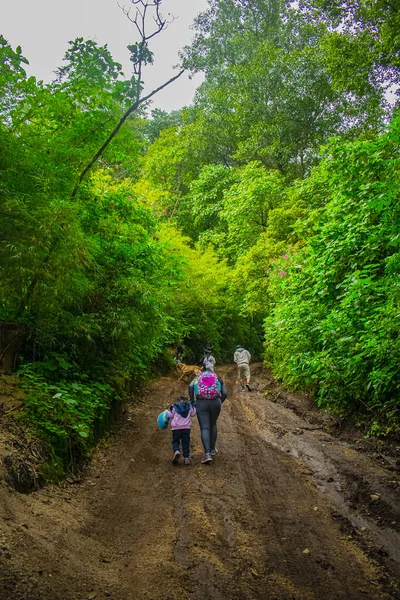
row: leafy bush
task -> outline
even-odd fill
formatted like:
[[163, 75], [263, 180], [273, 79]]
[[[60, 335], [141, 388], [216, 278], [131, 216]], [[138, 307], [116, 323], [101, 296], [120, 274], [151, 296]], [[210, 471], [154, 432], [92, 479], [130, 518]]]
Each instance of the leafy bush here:
[[[372, 141], [359, 141], [345, 144], [333, 142], [325, 149], [325, 157], [318, 170], [318, 178], [324, 177], [331, 196], [325, 207], [309, 218], [308, 229], [312, 233], [302, 250], [288, 253], [275, 262], [270, 275], [269, 288], [273, 305], [271, 313], [265, 320], [266, 358], [285, 382], [296, 387], [307, 387], [315, 390], [318, 403], [341, 414], [362, 414], [373, 432], [387, 433], [396, 429], [400, 422], [400, 373], [398, 367], [400, 356], [399, 326], [400, 322], [400, 211], [399, 207], [400, 179], [400, 159], [398, 151], [400, 136], [400, 117], [393, 121], [389, 131]], [[307, 225], [302, 224], [300, 229], [307, 230]]]
[[[51, 363], [44, 365], [40, 363], [23, 365], [18, 373], [21, 377], [22, 387], [29, 389], [24, 402], [24, 409], [21, 416], [24, 420], [28, 421], [34, 433], [49, 443], [50, 459], [48, 463], [43, 466], [43, 475], [47, 480], [55, 479], [67, 472], [74, 472], [77, 466], [89, 453], [97, 441], [99, 430], [104, 431], [104, 423], [112, 406], [112, 402], [117, 400], [114, 389], [108, 384], [97, 382], [85, 383], [77, 380], [71, 381], [61, 379], [54, 383], [50, 383], [39, 371], [47, 373]], [[59, 357], [61, 364], [64, 360]]]

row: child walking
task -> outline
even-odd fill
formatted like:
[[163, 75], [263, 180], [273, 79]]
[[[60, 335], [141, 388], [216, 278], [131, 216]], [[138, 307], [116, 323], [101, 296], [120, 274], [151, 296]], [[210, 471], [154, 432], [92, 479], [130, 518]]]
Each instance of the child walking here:
[[172, 436], [173, 459], [172, 460], [173, 464], [178, 464], [181, 455], [180, 450], [181, 443], [185, 466], [190, 464], [190, 437], [192, 422], [192, 418], [196, 413], [196, 409], [193, 402], [182, 396], [177, 399], [177, 400], [170, 408], [168, 412], [169, 422], [171, 424]]

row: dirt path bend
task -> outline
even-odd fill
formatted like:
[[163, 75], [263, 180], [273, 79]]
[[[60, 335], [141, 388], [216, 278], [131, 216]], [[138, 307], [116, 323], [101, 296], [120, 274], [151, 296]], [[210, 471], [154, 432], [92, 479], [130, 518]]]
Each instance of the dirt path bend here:
[[3, 484], [0, 490], [0, 597], [4, 600], [100, 600], [107, 597], [113, 600], [231, 600], [235, 599], [316, 600], [383, 599], [400, 598], [398, 584], [400, 572], [399, 513], [400, 478], [326, 433], [320, 424], [275, 401], [264, 392], [277, 385], [260, 372], [256, 377], [258, 391], [241, 393], [235, 381], [235, 371], [228, 366], [222, 371], [230, 392], [219, 421], [218, 455], [210, 466], [200, 464], [201, 449], [197, 421], [193, 429], [192, 466], [171, 465], [170, 433], [156, 429], [156, 415], [186, 389], [175, 377], [159, 379], [147, 392], [146, 402], [129, 407], [125, 424], [110, 446], [98, 452], [85, 479], [78, 484], [43, 490], [26, 497], [9, 491]]

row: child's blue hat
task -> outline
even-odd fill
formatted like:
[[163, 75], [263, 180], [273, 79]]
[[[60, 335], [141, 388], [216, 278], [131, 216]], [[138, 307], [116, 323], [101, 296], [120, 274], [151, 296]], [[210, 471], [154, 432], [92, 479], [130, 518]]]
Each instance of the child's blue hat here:
[[167, 429], [169, 422], [168, 410], [164, 410], [166, 411], [161, 412], [158, 417], [157, 420], [158, 427], [163, 430]]

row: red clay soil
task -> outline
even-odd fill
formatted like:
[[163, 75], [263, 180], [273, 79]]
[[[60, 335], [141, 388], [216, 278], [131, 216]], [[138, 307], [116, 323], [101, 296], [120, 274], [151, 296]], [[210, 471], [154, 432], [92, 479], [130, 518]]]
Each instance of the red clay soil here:
[[82, 481], [23, 495], [9, 489], [4, 481], [0, 488], [0, 599], [5, 600], [143, 600], [261, 600], [347, 600], [400, 598], [399, 586], [400, 574], [400, 479], [395, 472], [385, 468], [325, 431], [331, 418], [323, 414], [304, 410], [304, 400], [288, 395], [259, 368], [255, 368], [255, 391], [241, 393], [233, 366], [221, 370], [230, 392], [219, 421], [218, 455], [211, 465], [200, 465], [202, 452], [197, 420], [192, 429], [192, 465], [171, 465], [171, 433], [157, 429], [156, 416], [187, 388], [175, 377], [161, 378], [147, 391], [145, 401], [129, 405], [120, 431], [107, 446], [99, 449]]

